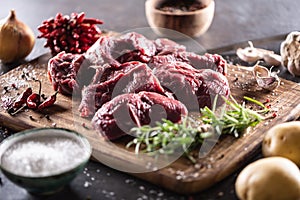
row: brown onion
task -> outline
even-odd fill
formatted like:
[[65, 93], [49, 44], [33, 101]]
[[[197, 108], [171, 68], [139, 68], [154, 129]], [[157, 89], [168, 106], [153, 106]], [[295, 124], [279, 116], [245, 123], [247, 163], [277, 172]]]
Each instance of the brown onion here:
[[14, 10], [11, 10], [10, 15], [4, 19], [0, 20], [0, 59], [4, 63], [9, 63], [23, 59], [31, 52], [34, 45], [35, 39], [33, 31], [25, 24], [17, 19], [16, 15]]

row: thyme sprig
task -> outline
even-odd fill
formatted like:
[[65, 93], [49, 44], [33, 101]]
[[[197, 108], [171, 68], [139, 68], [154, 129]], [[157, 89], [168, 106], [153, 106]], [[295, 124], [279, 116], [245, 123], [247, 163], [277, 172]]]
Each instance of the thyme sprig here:
[[247, 108], [244, 101], [241, 105], [231, 96], [229, 100], [223, 97], [226, 105], [221, 108], [220, 115], [217, 111], [217, 96], [214, 100], [212, 109], [206, 107], [200, 110], [201, 115], [200, 120], [195, 120], [190, 117], [184, 117], [181, 123], [174, 123], [166, 119], [162, 119], [162, 122], [156, 122], [156, 126], [152, 127], [148, 125], [133, 128], [131, 131], [136, 137], [125, 146], [128, 148], [135, 145], [135, 153], [143, 152], [151, 155], [162, 154], [171, 154], [181, 149], [192, 162], [195, 162], [195, 158], [190, 155], [191, 150], [202, 144], [203, 140], [207, 138], [211, 138], [215, 134], [221, 135], [222, 134], [229, 134], [238, 137], [249, 127], [254, 127], [265, 118], [258, 113], [265, 113], [269, 111], [262, 103], [249, 97], [244, 97], [244, 99], [257, 105], [263, 108], [262, 110], [256, 111]]

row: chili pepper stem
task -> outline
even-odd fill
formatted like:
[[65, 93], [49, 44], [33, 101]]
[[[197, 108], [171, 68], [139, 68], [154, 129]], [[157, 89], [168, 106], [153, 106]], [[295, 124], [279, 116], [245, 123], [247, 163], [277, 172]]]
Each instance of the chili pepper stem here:
[[[36, 79], [34, 80], [38, 82], [39, 82], [39, 94], [38, 92], [39, 97], [40, 98], [41, 95], [42, 84], [40, 80]], [[40, 99], [39, 98], [39, 101], [40, 101]]]
[[12, 113], [8, 113], [12, 116], [14, 116], [15, 115], [25, 108], [27, 105], [24, 105], [18, 109], [14, 112]]

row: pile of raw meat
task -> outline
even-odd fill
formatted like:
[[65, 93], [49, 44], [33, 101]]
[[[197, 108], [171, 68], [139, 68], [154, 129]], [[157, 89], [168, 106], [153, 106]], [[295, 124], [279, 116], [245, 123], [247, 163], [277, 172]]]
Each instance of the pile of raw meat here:
[[49, 61], [48, 74], [54, 88], [60, 92], [69, 95], [76, 91], [81, 90], [81, 101], [79, 109], [81, 117], [92, 117], [93, 128], [104, 137], [111, 140], [116, 139], [130, 132], [131, 127], [151, 124], [164, 118], [176, 122], [180, 122], [183, 116], [187, 115], [189, 111], [197, 111], [205, 106], [211, 107], [216, 95], [228, 97], [230, 90], [226, 76], [226, 62], [221, 56], [208, 54], [200, 55], [191, 52], [187, 52], [185, 46], [180, 45], [168, 39], [149, 40], [140, 34], [132, 32], [117, 37], [103, 36], [84, 54], [69, 54], [62, 52]]

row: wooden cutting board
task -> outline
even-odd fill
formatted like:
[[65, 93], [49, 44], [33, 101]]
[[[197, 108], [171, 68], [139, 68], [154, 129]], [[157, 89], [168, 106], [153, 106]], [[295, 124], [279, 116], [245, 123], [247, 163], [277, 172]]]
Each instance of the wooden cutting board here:
[[[197, 160], [197, 164], [193, 164], [183, 157], [162, 169], [146, 173], [131, 173], [130, 169], [134, 168], [143, 170], [151, 168], [152, 158], [142, 160], [133, 153], [132, 150], [125, 149], [126, 139], [118, 141], [113, 143], [105, 141], [99, 136], [91, 130], [89, 120], [78, 117], [78, 113], [76, 105], [72, 103], [72, 98], [67, 96], [58, 95], [56, 104], [42, 112], [27, 110], [11, 117], [4, 109], [0, 109], [0, 124], [16, 131], [38, 127], [61, 127], [75, 130], [86, 136], [92, 145], [93, 149], [93, 157], [100, 162], [112, 166], [128, 166], [127, 172], [153, 183], [177, 192], [185, 194], [198, 192], [211, 186], [226, 177], [245, 164], [259, 148], [265, 132], [274, 125], [283, 122], [297, 119], [300, 113], [298, 104], [300, 103], [300, 86], [296, 83], [285, 80], [282, 80], [281, 85], [274, 92], [267, 92], [258, 88], [257, 87], [250, 71], [231, 65], [229, 68], [228, 77], [232, 93], [238, 100], [245, 96], [255, 98], [263, 102], [268, 98], [272, 108], [278, 111], [278, 117], [265, 121], [261, 123], [248, 133], [238, 139], [231, 136], [225, 136], [221, 138], [217, 144], [208, 155], [203, 158]], [[12, 96], [23, 91], [28, 84], [28, 82], [22, 81], [21, 75], [25, 72], [32, 74], [42, 81], [42, 93], [48, 96], [54, 93], [52, 87], [47, 78], [47, 65], [50, 55], [47, 54], [17, 68], [0, 77], [1, 89], [0, 88], [1, 98]], [[34, 88], [34, 92], [38, 92], [38, 84], [34, 82], [29, 83]], [[9, 88], [7, 92], [3, 89], [6, 85]], [[47, 114], [50, 118], [45, 117]]]

